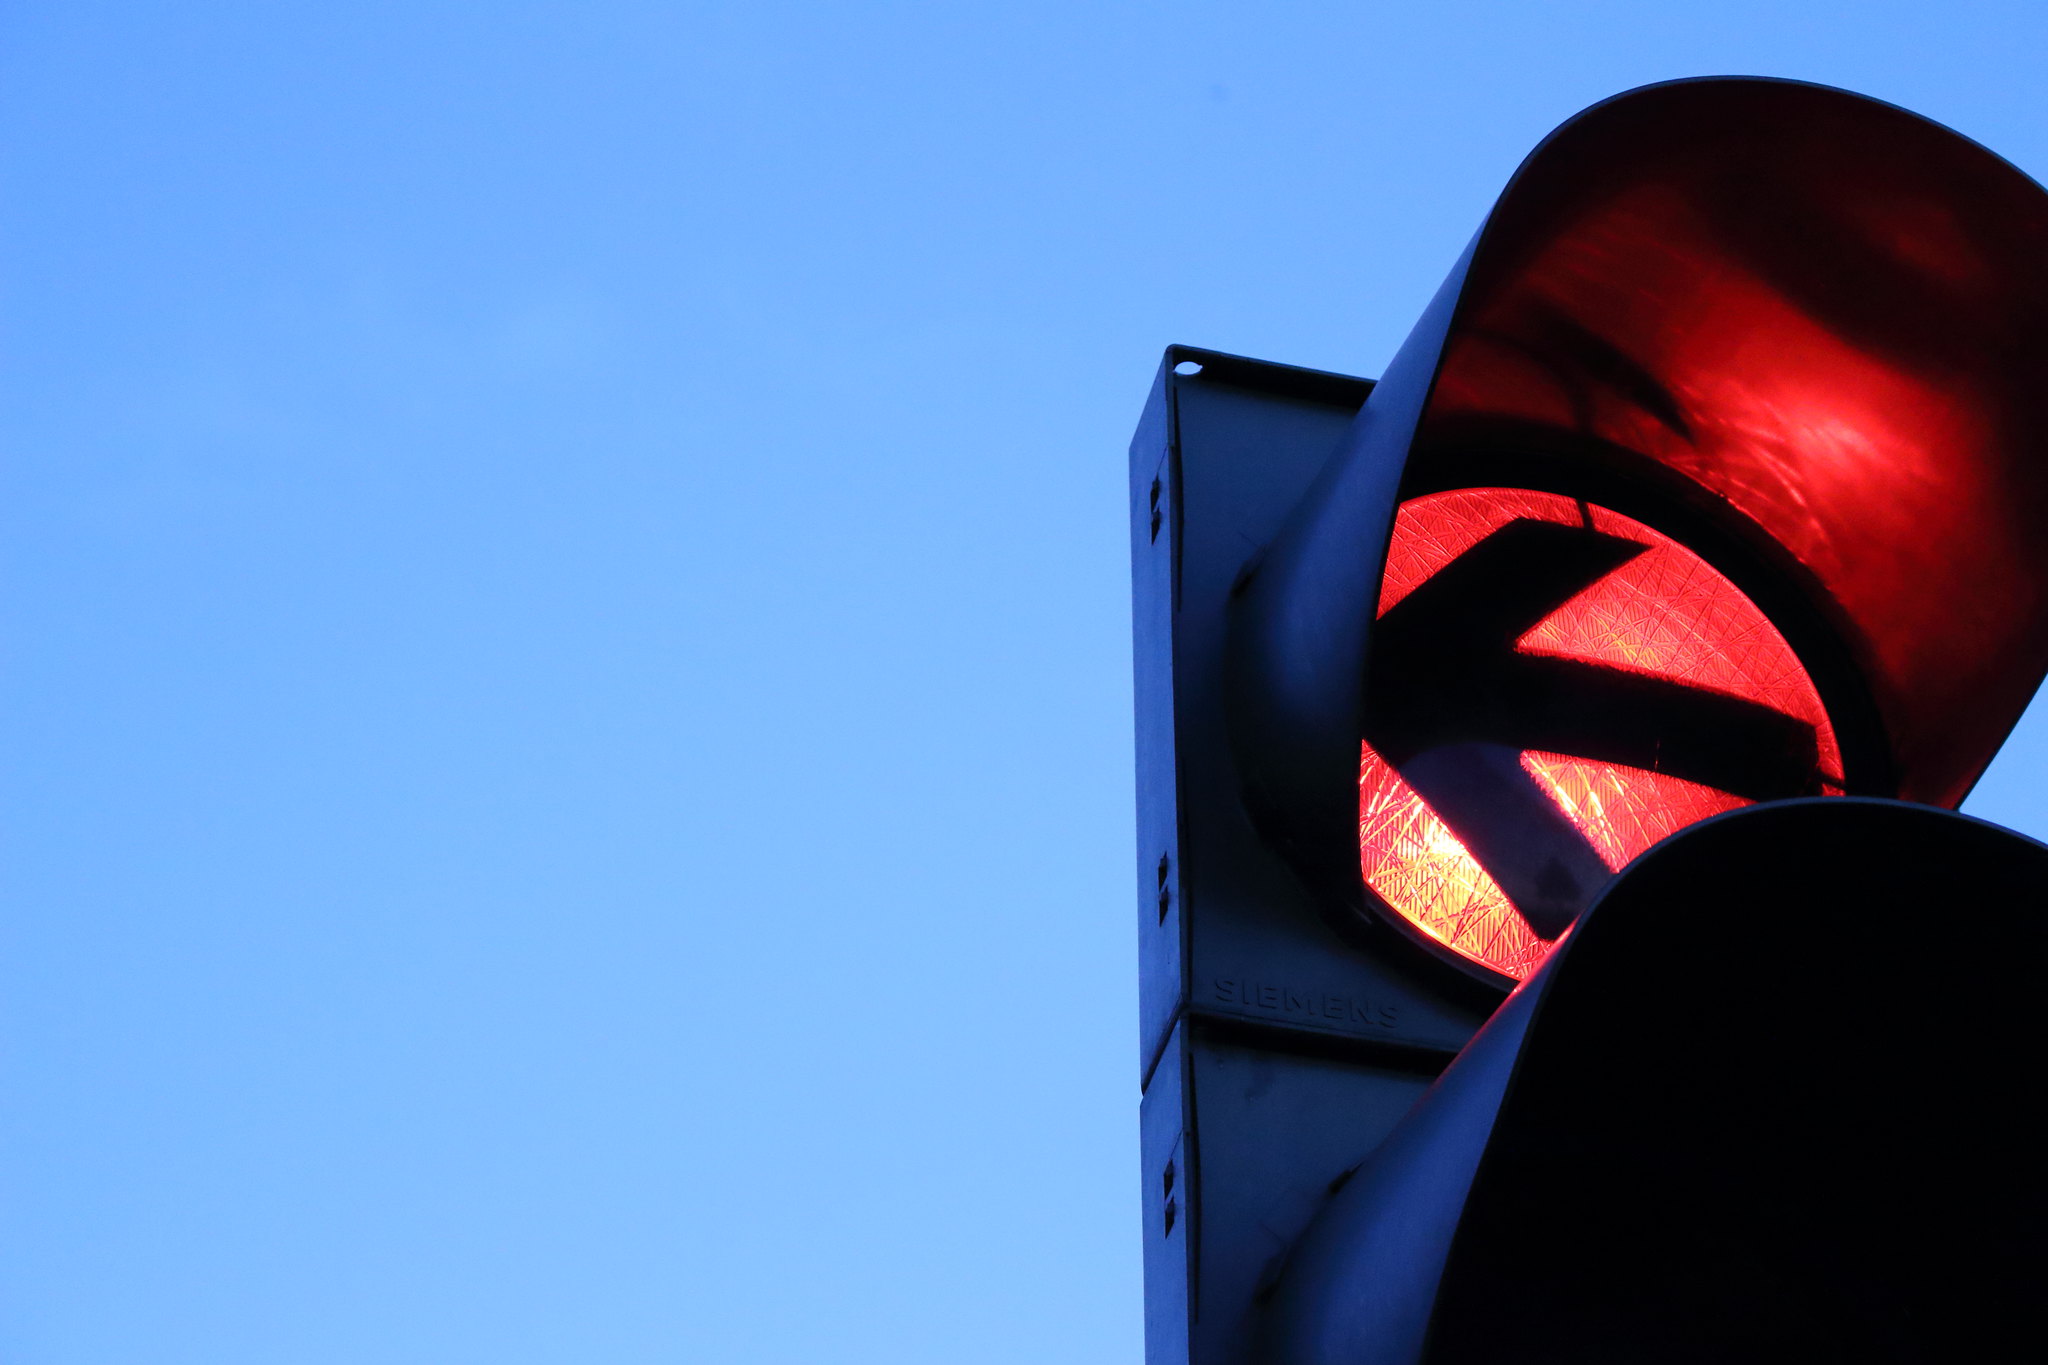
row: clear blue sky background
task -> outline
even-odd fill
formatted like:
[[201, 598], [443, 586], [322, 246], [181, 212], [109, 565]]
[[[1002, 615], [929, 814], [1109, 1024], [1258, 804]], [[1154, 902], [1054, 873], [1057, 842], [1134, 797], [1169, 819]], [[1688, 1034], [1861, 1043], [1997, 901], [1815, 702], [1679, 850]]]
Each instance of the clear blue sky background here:
[[[1810, 78], [1901, 102], [2048, 174], [2048, 9], [2036, 3], [1172, 4], [141, 3], [12, 0], [0, 20], [0, 556], [4, 558], [5, 911], [0, 926], [0, 1357], [13, 1365], [584, 1365], [588, 1362], [1134, 1363], [1140, 1355], [1124, 448], [1162, 345], [1176, 340], [1369, 375], [1381, 367], [1519, 159], [1551, 126], [1595, 99], [1653, 79], [1733, 71]], [[1972, 809], [2048, 833], [2046, 712], [2003, 755]]]

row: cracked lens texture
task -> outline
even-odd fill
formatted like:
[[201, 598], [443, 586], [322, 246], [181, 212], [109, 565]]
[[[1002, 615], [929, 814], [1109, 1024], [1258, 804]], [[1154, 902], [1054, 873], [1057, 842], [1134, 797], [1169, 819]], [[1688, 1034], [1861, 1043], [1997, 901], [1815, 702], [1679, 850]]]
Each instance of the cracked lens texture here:
[[[1815, 726], [1822, 790], [1841, 792], [1840, 749], [1816, 690], [1784, 637], [1731, 582], [1677, 542], [1627, 517], [1562, 496], [1509, 489], [1475, 489], [1429, 495], [1403, 504], [1396, 518], [1379, 607], [1380, 615], [1488, 535], [1521, 518], [1583, 526], [1648, 547], [1641, 554], [1583, 590], [1525, 633], [1515, 646], [1520, 652], [1575, 659], [1683, 683], [1765, 705]], [[1361, 751], [1359, 841], [1363, 878], [1376, 895], [1418, 930], [1462, 956], [1513, 979], [1525, 978], [1551, 946], [1536, 936], [1500, 886], [1421, 796], [1368, 744]], [[1687, 824], [1748, 804], [1742, 797], [1654, 771], [1562, 754], [1527, 751], [1521, 764], [1613, 871]]]

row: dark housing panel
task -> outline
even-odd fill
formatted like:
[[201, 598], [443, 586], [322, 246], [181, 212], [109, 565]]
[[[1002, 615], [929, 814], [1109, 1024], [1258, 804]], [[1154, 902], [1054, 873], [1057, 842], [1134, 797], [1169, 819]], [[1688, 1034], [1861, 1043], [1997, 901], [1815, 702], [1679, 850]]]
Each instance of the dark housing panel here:
[[[1477, 1365], [1516, 1360], [1586, 1362], [1812, 1360], [1932, 1361], [2001, 1358], [2037, 1331], [2039, 1282], [2048, 1269], [2048, 1183], [2039, 1160], [2038, 1059], [2048, 1038], [2032, 984], [2048, 941], [2048, 848], [1990, 825], [1926, 806], [1852, 798], [1771, 803], [1713, 819], [1658, 846], [1618, 880], [1296, 1243], [1257, 1358], [1275, 1365]], [[1736, 914], [1772, 924], [1769, 934], [1688, 942], [1693, 917]]]

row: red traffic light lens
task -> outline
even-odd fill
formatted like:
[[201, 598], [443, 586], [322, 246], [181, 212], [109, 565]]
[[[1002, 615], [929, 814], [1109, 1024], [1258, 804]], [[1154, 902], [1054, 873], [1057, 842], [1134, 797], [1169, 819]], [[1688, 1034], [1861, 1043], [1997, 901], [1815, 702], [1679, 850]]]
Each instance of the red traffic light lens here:
[[[1487, 572], [1487, 556], [1472, 553], [1512, 527], [1526, 538], [1529, 522], [1581, 530], [1615, 561], [1500, 644], [1504, 653], [1525, 660], [1557, 660], [1597, 669], [1560, 675], [1597, 682], [1608, 672], [1681, 690], [1765, 709], [1811, 739], [1810, 770], [1799, 777], [1805, 792], [1838, 794], [1843, 790], [1840, 748], [1817, 690], [1786, 638], [1730, 580], [1676, 540], [1619, 513], [1555, 494], [1492, 487], [1438, 493], [1407, 501], [1397, 513], [1378, 610], [1382, 619], [1442, 574], [1470, 580]], [[1361, 748], [1358, 849], [1365, 883], [1407, 927], [1469, 963], [1514, 980], [1527, 976], [1552, 945], [1478, 856], [1457, 814], [1439, 811], [1403, 774], [1402, 767], [1463, 738], [1519, 747], [1521, 770], [1610, 872], [1680, 828], [1757, 799], [1698, 779], [1654, 744], [1623, 763], [1596, 718], [1582, 745], [1560, 745], [1556, 727], [1532, 721], [1526, 745], [1514, 739], [1517, 697], [1485, 696], [1466, 737], [1456, 714], [1429, 716], [1430, 738], [1419, 747], [1367, 741]], [[1463, 623], [1423, 619], [1423, 635], [1459, 636]], [[1489, 584], [1467, 582], [1458, 601], [1486, 595]], [[1556, 691], [1559, 676], [1523, 683], [1524, 689]], [[1426, 595], [1416, 597], [1410, 611], [1431, 609]]]

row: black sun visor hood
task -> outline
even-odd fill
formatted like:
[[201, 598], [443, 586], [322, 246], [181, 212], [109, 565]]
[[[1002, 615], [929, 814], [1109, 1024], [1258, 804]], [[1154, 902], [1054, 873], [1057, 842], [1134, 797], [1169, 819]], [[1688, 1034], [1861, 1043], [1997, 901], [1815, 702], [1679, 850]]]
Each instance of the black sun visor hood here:
[[2008, 163], [1949, 129], [1887, 104], [1811, 84], [1733, 77], [1648, 86], [1594, 106], [1559, 128], [1527, 158], [1376, 387], [1344, 444], [1240, 590], [1232, 617], [1233, 723], [1253, 802], [1310, 865], [1355, 888], [1358, 715], [1377, 593], [1396, 498], [1460, 485], [1538, 488], [1599, 500], [1681, 538], [1734, 578], [1795, 641], [1844, 732], [1850, 790], [1953, 808], [1980, 776], [2048, 669], [2048, 193]]

